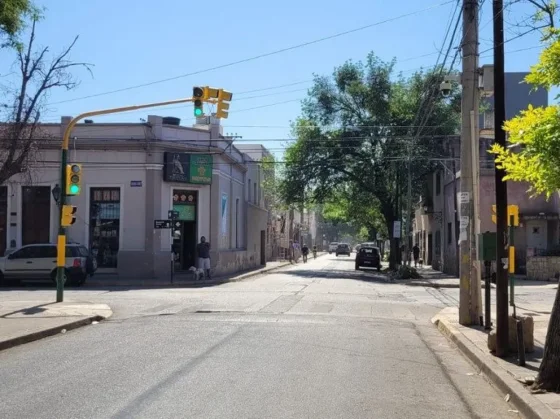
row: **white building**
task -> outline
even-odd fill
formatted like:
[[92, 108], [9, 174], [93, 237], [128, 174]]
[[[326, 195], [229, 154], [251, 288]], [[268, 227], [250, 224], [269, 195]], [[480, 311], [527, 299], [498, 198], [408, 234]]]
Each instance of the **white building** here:
[[[234, 146], [232, 140], [222, 136], [219, 121], [213, 119], [211, 124], [198, 124], [193, 127], [179, 126], [179, 119], [148, 116], [148, 123], [81, 123], [74, 128], [71, 136], [69, 162], [82, 164], [83, 177], [81, 194], [68, 200], [77, 207], [77, 222], [66, 230], [70, 240], [86, 244], [96, 255], [101, 272], [114, 272], [124, 277], [137, 278], [167, 278], [171, 267], [171, 248], [175, 253], [175, 270], [187, 270], [197, 262], [196, 245], [202, 235], [210, 241], [212, 265], [215, 275], [227, 274], [255, 267], [265, 263], [265, 234], [267, 226], [267, 215], [261, 195], [259, 166]], [[56, 242], [59, 219], [58, 208], [52, 193], [60, 182], [60, 139], [70, 117], [64, 117], [60, 124], [46, 124], [41, 127], [37, 162], [28, 173], [13, 178], [0, 188], [0, 251], [32, 243]], [[178, 211], [179, 218], [174, 229], [154, 229], [154, 220], [167, 219], [169, 210]]]

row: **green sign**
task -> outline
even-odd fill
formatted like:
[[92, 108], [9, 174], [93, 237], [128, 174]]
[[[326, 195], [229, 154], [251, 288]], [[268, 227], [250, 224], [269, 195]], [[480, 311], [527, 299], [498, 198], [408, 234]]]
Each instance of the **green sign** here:
[[199, 155], [191, 154], [190, 157], [190, 183], [197, 184], [211, 184], [212, 180], [212, 173], [213, 159], [211, 155]]
[[194, 205], [173, 205], [173, 210], [178, 212], [179, 213], [178, 220], [185, 221], [196, 221], [196, 206]]

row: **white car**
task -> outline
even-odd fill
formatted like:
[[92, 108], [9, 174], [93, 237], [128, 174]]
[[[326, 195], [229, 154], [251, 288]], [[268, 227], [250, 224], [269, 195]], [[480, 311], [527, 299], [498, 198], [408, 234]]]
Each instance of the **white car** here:
[[336, 252], [337, 248], [339, 243], [337, 242], [333, 242], [329, 244], [329, 254]]
[[[56, 283], [56, 266], [57, 248], [56, 244], [50, 244], [32, 244], [23, 246], [0, 258], [0, 284], [5, 280], [50, 280]], [[71, 285], [82, 285], [86, 280], [88, 275], [93, 275], [97, 267], [96, 261], [85, 246], [74, 243], [68, 243], [66, 247], [65, 276], [65, 282]]]

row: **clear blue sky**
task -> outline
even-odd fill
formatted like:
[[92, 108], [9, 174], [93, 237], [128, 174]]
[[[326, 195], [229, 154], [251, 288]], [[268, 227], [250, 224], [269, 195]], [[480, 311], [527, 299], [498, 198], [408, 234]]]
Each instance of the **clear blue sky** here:
[[[269, 3], [255, 0], [201, 2], [178, 0], [103, 0], [87, 1], [65, 0], [37, 0], [46, 7], [45, 16], [38, 29], [38, 44], [50, 46], [53, 51], [58, 51], [76, 36], [80, 37], [71, 56], [74, 61], [85, 61], [93, 64], [93, 78], [85, 71], [76, 72], [82, 82], [76, 90], [68, 92], [59, 90], [50, 95], [49, 103], [69, 100], [190, 73], [325, 37], [395, 17], [437, 4], [437, 0], [402, 0], [398, 2], [383, 0], [358, 0], [351, 2], [307, 0], [287, 0]], [[225, 132], [241, 134], [244, 139], [262, 143], [278, 152], [279, 143], [265, 140], [289, 138], [289, 122], [295, 119], [300, 111], [299, 99], [304, 98], [313, 74], [331, 74], [334, 67], [348, 59], [361, 60], [372, 51], [385, 60], [397, 57], [397, 69], [410, 75], [415, 68], [434, 66], [455, 2], [418, 14], [297, 49], [230, 67], [123, 92], [52, 105], [43, 119], [55, 122], [62, 115], [74, 115], [88, 110], [171, 99], [191, 95], [193, 85], [208, 85], [226, 88], [234, 93], [230, 117], [223, 122]], [[506, 43], [506, 71], [525, 71], [537, 60], [539, 49], [514, 52], [520, 49], [539, 46], [538, 34], [534, 34]], [[182, 118], [183, 125], [192, 123], [192, 107], [161, 109], [94, 118], [96, 122], [121, 121], [138, 121], [149, 113]], [[481, 64], [492, 62], [491, 0], [484, 3], [481, 18]], [[0, 55], [0, 73], [6, 73], [8, 55], [4, 51]], [[297, 85], [251, 93], [244, 92], [293, 83]], [[286, 103], [252, 110], [247, 109], [286, 101]], [[508, 30], [505, 38], [511, 38], [515, 35]], [[276, 128], [255, 126], [281, 126]]]

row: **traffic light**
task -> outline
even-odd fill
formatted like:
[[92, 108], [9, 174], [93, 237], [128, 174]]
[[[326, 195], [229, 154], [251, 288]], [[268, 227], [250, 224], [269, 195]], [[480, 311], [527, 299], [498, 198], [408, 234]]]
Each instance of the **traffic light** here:
[[[507, 208], [507, 224], [508, 226], [512, 226], [511, 221], [511, 217], [513, 217], [513, 226], [519, 226], [519, 209], [518, 205], [508, 205]], [[496, 209], [496, 205], [492, 205], [492, 222], [495, 223], [497, 222]]]
[[76, 213], [77, 209], [77, 207], [70, 205], [64, 205], [62, 211], [62, 216], [61, 225], [66, 227], [72, 225], [76, 222], [76, 218], [74, 214]]
[[203, 101], [205, 98], [205, 89], [201, 87], [194, 87], [193, 89], [194, 107], [194, 116], [196, 117], [200, 117], [204, 116], [203, 105]]
[[225, 119], [228, 118], [229, 109], [230, 105], [229, 103], [232, 99], [232, 93], [221, 89], [219, 90], [216, 116], [215, 114], [216, 118], [221, 118]]
[[77, 164], [68, 164], [66, 167], [66, 196], [72, 196], [79, 195], [81, 191], [81, 184], [82, 170], [81, 165]]

